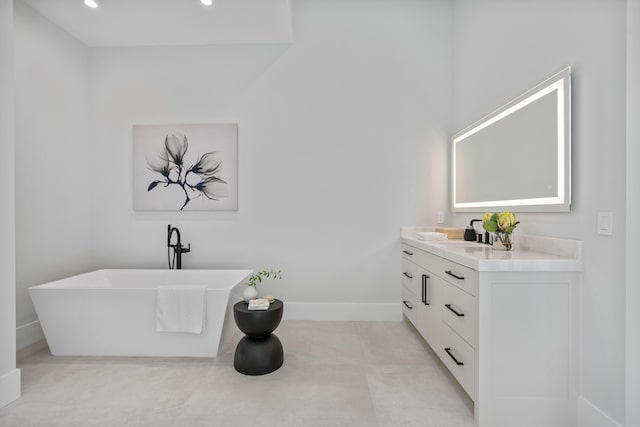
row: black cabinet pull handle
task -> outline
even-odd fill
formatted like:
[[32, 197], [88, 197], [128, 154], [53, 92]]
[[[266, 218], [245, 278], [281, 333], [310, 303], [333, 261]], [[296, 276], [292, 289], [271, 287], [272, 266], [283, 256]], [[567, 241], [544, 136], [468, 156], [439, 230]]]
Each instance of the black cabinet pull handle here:
[[412, 307], [408, 302], [409, 301], [403, 301], [404, 305], [409, 309], [413, 309], [413, 305]]
[[454, 309], [452, 308], [451, 304], [445, 304], [445, 307], [449, 309], [451, 311], [457, 316], [460, 317], [464, 317], [464, 313], [460, 313]]
[[403, 275], [410, 279], [414, 278], [413, 277], [412, 275], [406, 272], [403, 272]]
[[460, 276], [455, 273], [454, 273], [450, 270], [446, 270], [445, 273], [455, 278], [460, 280], [464, 280], [464, 276]]
[[422, 301], [424, 305], [431, 305], [428, 301], [428, 287], [427, 289], [428, 283], [428, 279], [431, 277], [423, 273], [422, 278]]
[[403, 250], [403, 253], [409, 256], [412, 256], [413, 254], [412, 252], [405, 250]]
[[451, 348], [444, 348], [444, 349], [447, 353], [454, 361], [456, 364], [456, 365], [460, 366], [464, 365], [464, 363], [459, 361], [455, 358], [451, 352]]

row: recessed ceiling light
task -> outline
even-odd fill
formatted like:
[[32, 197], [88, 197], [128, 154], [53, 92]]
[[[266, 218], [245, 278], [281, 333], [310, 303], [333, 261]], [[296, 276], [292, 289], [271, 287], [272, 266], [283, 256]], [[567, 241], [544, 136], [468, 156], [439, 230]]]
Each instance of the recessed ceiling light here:
[[98, 3], [94, 0], [84, 0], [84, 4], [89, 7], [94, 9], [97, 8], [98, 8]]
[[212, 6], [213, 2], [213, 0], [200, 0], [203, 5], [208, 6]]

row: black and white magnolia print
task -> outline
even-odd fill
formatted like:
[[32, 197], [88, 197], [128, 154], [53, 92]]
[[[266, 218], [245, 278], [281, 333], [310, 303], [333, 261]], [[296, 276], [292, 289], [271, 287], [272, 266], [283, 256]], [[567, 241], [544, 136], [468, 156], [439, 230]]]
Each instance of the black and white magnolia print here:
[[132, 125], [133, 207], [136, 211], [236, 211], [238, 207], [238, 126], [234, 123], [213, 123], [209, 124], [172, 124]]
[[187, 135], [176, 135], [172, 133], [166, 135], [164, 143], [164, 149], [159, 155], [146, 158], [148, 169], [162, 176], [148, 184], [147, 191], [175, 186], [180, 187], [184, 194], [184, 201], [180, 207], [181, 212], [190, 201], [196, 198], [205, 197], [210, 200], [218, 200], [222, 196], [218, 192], [220, 186], [228, 183], [220, 177], [222, 162], [217, 159], [215, 151], [207, 152], [201, 155], [195, 164], [187, 166], [185, 162], [185, 156], [189, 147]]

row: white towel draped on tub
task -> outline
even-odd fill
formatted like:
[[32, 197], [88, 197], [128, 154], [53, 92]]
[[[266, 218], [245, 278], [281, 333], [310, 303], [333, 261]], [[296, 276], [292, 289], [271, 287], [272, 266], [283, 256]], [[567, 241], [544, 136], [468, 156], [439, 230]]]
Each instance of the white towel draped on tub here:
[[184, 332], [198, 334], [203, 332], [206, 319], [205, 317], [206, 299], [206, 286], [178, 285], [172, 286], [159, 286], [157, 290], [156, 331], [161, 332]]

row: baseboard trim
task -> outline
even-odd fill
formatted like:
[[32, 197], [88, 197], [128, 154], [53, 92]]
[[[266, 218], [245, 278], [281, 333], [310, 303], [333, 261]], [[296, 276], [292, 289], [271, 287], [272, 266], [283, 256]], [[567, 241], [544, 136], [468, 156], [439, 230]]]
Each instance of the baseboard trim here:
[[39, 320], [37, 320], [21, 326], [16, 328], [16, 350], [20, 350], [30, 345], [45, 339]]
[[20, 397], [21, 389], [20, 369], [14, 369], [0, 377], [0, 408], [1, 408], [12, 402]]
[[591, 402], [582, 396], [580, 396], [578, 400], [578, 418], [580, 427], [624, 427]]
[[322, 303], [300, 302], [292, 302], [286, 301], [284, 309], [283, 320], [336, 320], [359, 321], [402, 321], [402, 311], [400, 303]]

